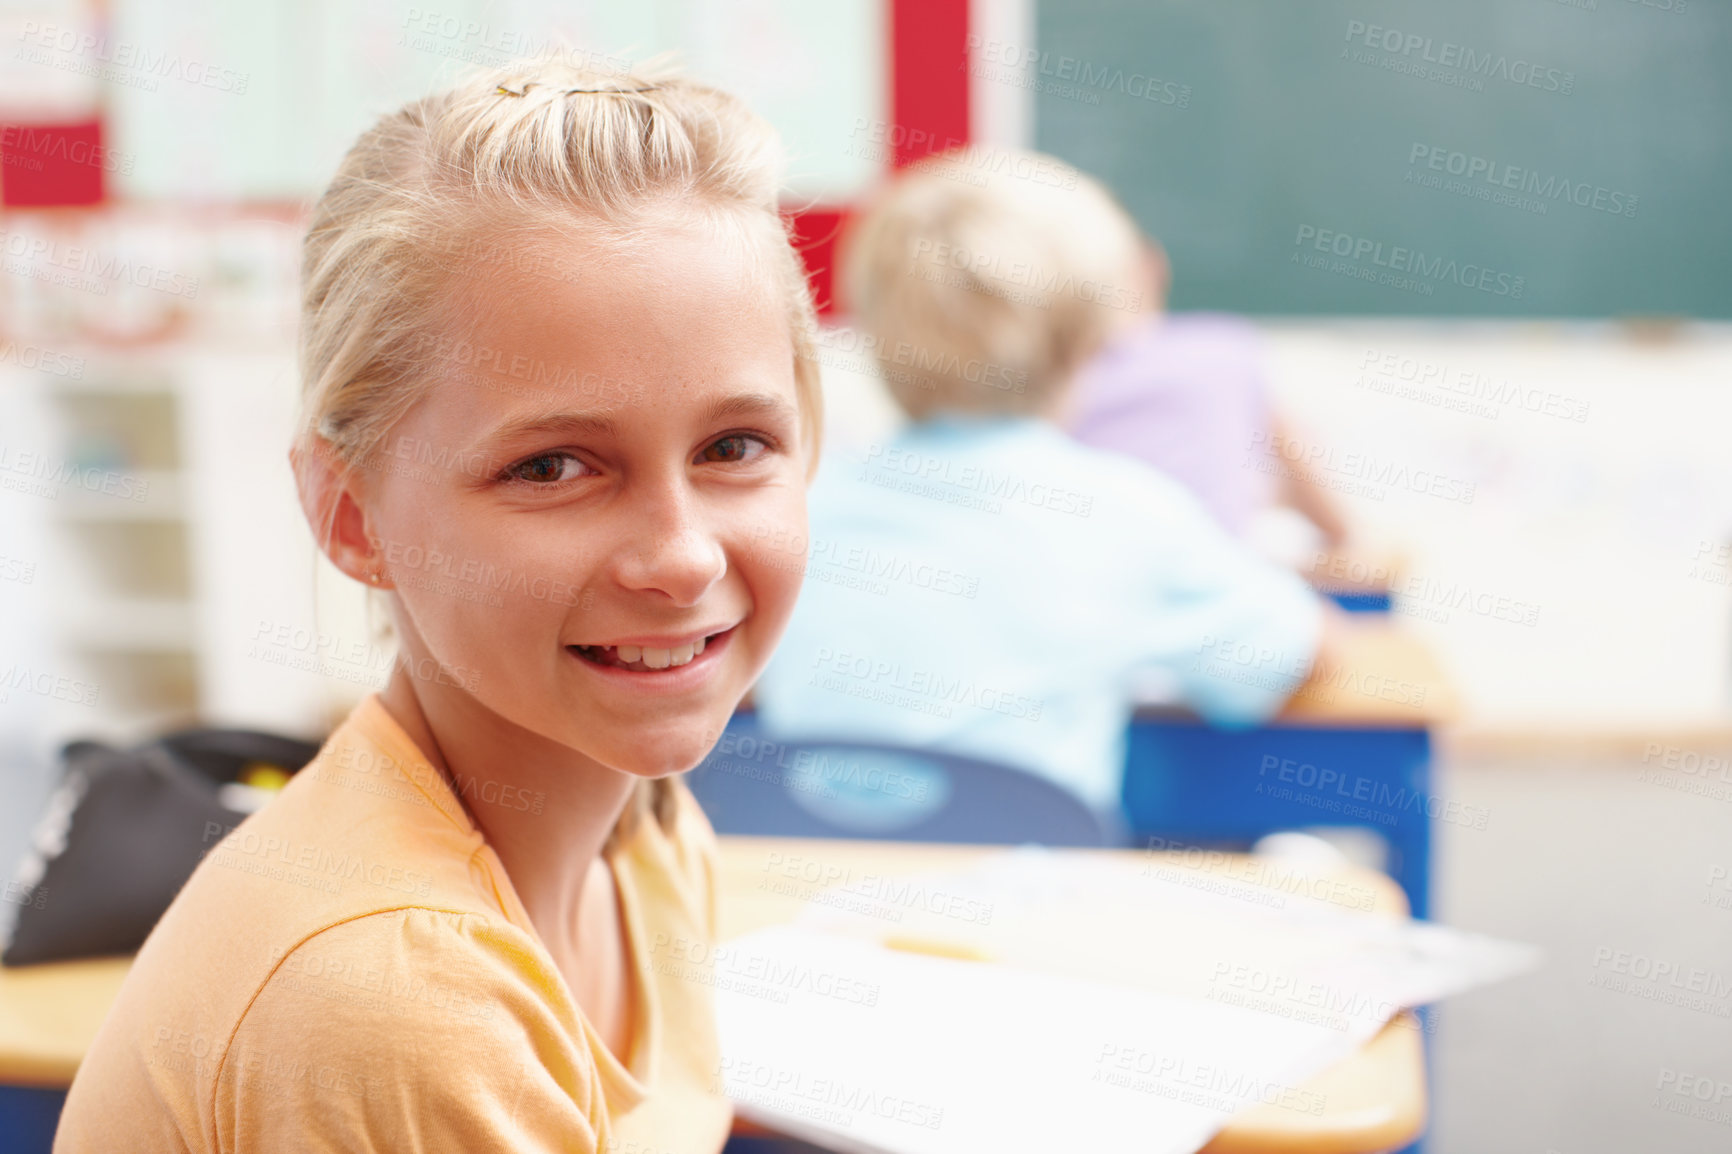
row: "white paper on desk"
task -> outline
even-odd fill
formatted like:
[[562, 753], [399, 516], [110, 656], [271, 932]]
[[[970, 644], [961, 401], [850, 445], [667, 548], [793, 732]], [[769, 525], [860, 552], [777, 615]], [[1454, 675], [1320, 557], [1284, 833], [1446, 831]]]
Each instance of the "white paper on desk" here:
[[[1402, 1008], [1418, 1006], [1537, 967], [1540, 953], [1532, 947], [1402, 918], [1366, 915], [1373, 891], [1325, 883], [1341, 875], [1307, 874], [1305, 865], [1238, 856], [1238, 875], [1174, 867], [1170, 858], [1074, 855], [1026, 847], [984, 857], [968, 868], [883, 881], [863, 876], [829, 901], [809, 905], [798, 924], [817, 930], [879, 941], [887, 932], [974, 947], [1009, 965], [1261, 1009], [1268, 1013], [1332, 1022], [1341, 1031], [1380, 1025]], [[1075, 944], [1086, 940], [1094, 951], [1085, 955]]]
[[1262, 1102], [1305, 1114], [1320, 1114], [1326, 1104], [1302, 1082], [1350, 1052], [1378, 1029], [1370, 1022], [1345, 1030], [1228, 1005], [1028, 971], [998, 964], [937, 958], [886, 949], [868, 941], [784, 926], [759, 931], [721, 946], [716, 986], [724, 1087], [743, 1117], [849, 1154], [966, 1154], [1064, 1150], [1181, 1154], [1197, 1150], [1240, 1108]]

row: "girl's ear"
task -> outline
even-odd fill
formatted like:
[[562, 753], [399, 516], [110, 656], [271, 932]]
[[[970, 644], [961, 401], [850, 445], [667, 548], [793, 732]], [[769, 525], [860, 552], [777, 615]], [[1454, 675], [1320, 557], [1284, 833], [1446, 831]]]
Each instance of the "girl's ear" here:
[[339, 570], [363, 584], [378, 588], [390, 588], [376, 537], [370, 532], [365, 512], [361, 504], [356, 471], [340, 460], [328, 442], [316, 436], [292, 446], [289, 456], [302, 508], [320, 549]]
[[1171, 270], [1169, 261], [1163, 247], [1151, 238], [1145, 238], [1141, 259], [1143, 275], [1149, 295], [1149, 306], [1146, 311], [1157, 312], [1164, 310], [1171, 284]]

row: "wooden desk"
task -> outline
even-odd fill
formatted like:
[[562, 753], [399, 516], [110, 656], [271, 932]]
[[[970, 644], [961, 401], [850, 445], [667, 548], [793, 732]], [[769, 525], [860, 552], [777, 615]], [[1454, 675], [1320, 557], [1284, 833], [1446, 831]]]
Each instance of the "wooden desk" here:
[[0, 1084], [66, 1089], [114, 999], [131, 964], [130, 956], [23, 967], [0, 967]]
[[[1398, 728], [1429, 728], [1456, 720], [1461, 711], [1460, 699], [1449, 676], [1421, 638], [1385, 616], [1337, 614], [1338, 627], [1327, 652], [1318, 657], [1306, 679], [1288, 700], [1271, 724], [1369, 729]], [[1139, 702], [1135, 714], [1140, 719], [1201, 720], [1193, 710], [1169, 700], [1146, 699]]]
[[1314, 554], [1309, 564], [1298, 565], [1299, 574], [1318, 591], [1326, 594], [1391, 595], [1407, 578], [1411, 560], [1406, 549], [1398, 546], [1369, 547], [1357, 542], [1339, 550], [1324, 549]]
[[[1406, 1013], [1387, 1026], [1360, 1051], [1306, 1083], [1302, 1088], [1322, 1095], [1327, 1107], [1318, 1115], [1303, 1114], [1274, 1105], [1257, 1105], [1239, 1114], [1205, 1149], [1206, 1154], [1361, 1154], [1398, 1148], [1416, 1139], [1426, 1118], [1424, 1055], [1417, 1019]], [[732, 836], [722, 838], [722, 893], [719, 936], [724, 941], [763, 927], [789, 922], [798, 916], [810, 897], [790, 896], [761, 887], [773, 864], [796, 857], [821, 863], [827, 869], [892, 877], [963, 866], [997, 850], [990, 847]], [[1382, 873], [1353, 869], [1341, 875], [1375, 895], [1369, 916], [1405, 917], [1408, 905], [1400, 888]], [[1128, 953], [1120, 953], [1125, 969], [1103, 976], [1101, 956], [1088, 956], [1087, 973], [1154, 988]], [[1121, 850], [1054, 850], [1058, 853], [1121, 856], [1138, 862], [1157, 861], [1187, 870], [1180, 857]], [[1224, 871], [1243, 858], [1216, 863], [1215, 869]], [[738, 1133], [764, 1132], [742, 1124]], [[1080, 960], [1090, 952], [1078, 947], [1074, 954]], [[1197, 865], [1197, 873], [1210, 873], [1207, 866]]]
[[1277, 718], [1280, 723], [1330, 726], [1424, 728], [1454, 720], [1460, 713], [1460, 700], [1438, 660], [1417, 636], [1385, 618], [1341, 614], [1339, 633]]
[[[1408, 1015], [1388, 1026], [1358, 1053], [1308, 1082], [1303, 1088], [1324, 1095], [1326, 1110], [1313, 1116], [1262, 1104], [1242, 1112], [1206, 1149], [1211, 1154], [1353, 1154], [1395, 1148], [1413, 1139], [1423, 1127], [1426, 1110], [1423, 1054], [1415, 1019]], [[67, 1087], [130, 966], [130, 958], [117, 958], [0, 970], [0, 1083], [51, 1088]], [[722, 837], [720, 935], [723, 940], [798, 917], [807, 900], [760, 887], [774, 854], [807, 856], [835, 867], [892, 876], [963, 865], [995, 850], [984, 847], [799, 839]], [[1345, 876], [1374, 893], [1372, 916], [1406, 916], [1406, 902], [1399, 888], [1381, 874], [1356, 870]], [[1124, 854], [1142, 863], [1151, 857], [1132, 851], [1053, 851]], [[1139, 974], [1126, 972], [1120, 979], [1140, 982]], [[1178, 859], [1152, 855], [1187, 869]]]

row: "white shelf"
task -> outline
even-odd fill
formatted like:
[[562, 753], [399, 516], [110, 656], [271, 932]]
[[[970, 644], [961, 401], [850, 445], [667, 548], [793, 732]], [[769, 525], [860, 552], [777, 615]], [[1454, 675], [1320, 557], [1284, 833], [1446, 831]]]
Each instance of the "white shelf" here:
[[[71, 484], [64, 488], [55, 500], [59, 520], [66, 522], [91, 522], [180, 521], [185, 515], [180, 472], [173, 470], [115, 470], [117, 476], [124, 479], [115, 483], [116, 494], [92, 491]], [[142, 499], [134, 499], [125, 494], [142, 493]]]
[[172, 376], [153, 368], [141, 368], [135, 365], [115, 366], [87, 362], [82, 377], [60, 376], [38, 376], [41, 386], [53, 394], [133, 396], [172, 396], [177, 392]]
[[134, 708], [117, 709], [104, 707], [100, 715], [100, 723], [78, 731], [81, 736], [119, 747], [141, 744], [167, 733], [196, 724], [195, 714], [187, 707]]
[[86, 652], [130, 653], [192, 652], [195, 642], [194, 611], [190, 600], [154, 598], [101, 597], [82, 600], [75, 606], [62, 606], [59, 631], [69, 645]]

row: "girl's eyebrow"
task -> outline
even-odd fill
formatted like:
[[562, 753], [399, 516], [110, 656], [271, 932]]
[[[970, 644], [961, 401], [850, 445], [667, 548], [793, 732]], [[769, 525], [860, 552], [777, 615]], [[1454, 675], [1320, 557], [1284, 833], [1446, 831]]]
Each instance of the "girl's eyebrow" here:
[[[617, 436], [620, 421], [601, 412], [556, 412], [535, 414], [506, 421], [483, 435], [477, 442], [483, 444], [500, 444], [531, 434], [586, 434], [603, 438]], [[793, 419], [795, 408], [783, 397], [766, 393], [738, 393], [719, 398], [697, 414], [700, 424], [736, 416], [765, 416], [777, 419]]]
[[613, 418], [597, 413], [566, 413], [539, 414], [506, 421], [478, 438], [478, 443], [483, 445], [506, 443], [531, 434], [586, 434], [611, 438], [617, 431], [617, 425]]

